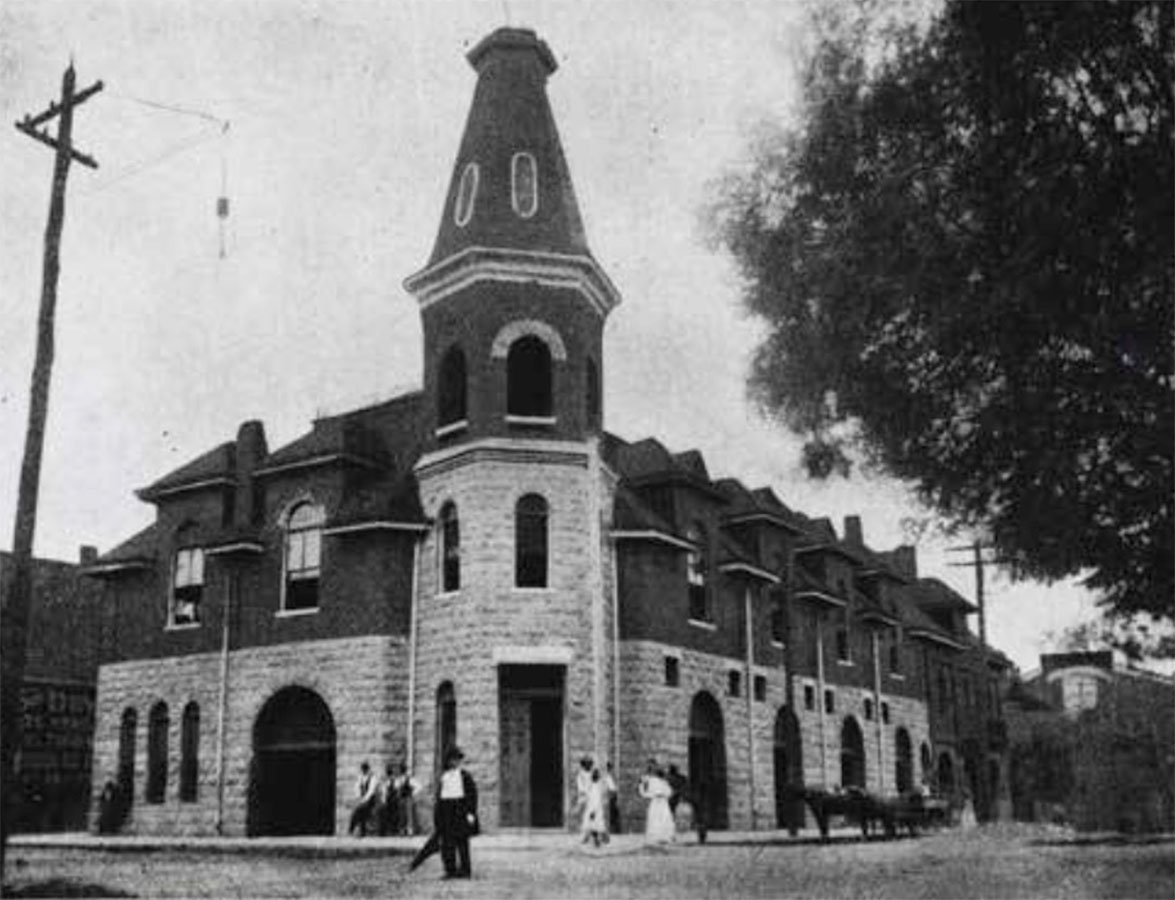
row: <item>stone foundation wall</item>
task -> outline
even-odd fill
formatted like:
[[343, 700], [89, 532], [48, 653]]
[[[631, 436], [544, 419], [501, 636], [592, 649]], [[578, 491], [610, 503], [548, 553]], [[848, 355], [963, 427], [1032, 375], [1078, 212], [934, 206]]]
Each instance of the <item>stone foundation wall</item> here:
[[[336, 733], [336, 833], [345, 834], [360, 762], [367, 760], [377, 772], [405, 753], [407, 647], [402, 637], [372, 637], [292, 643], [273, 647], [245, 649], [231, 652], [225, 732], [223, 834], [245, 835], [248, 786], [254, 724], [265, 702], [282, 688], [295, 685], [315, 691], [329, 707]], [[120, 724], [124, 709], [137, 710], [134, 805], [123, 832], [134, 834], [212, 835], [216, 833], [218, 717], [221, 657], [217, 653], [103, 665], [99, 672], [93, 763], [92, 827], [96, 827], [97, 799], [106, 781], [117, 779]], [[168, 773], [164, 802], [155, 805], [144, 802], [147, 768], [147, 735], [150, 709], [161, 700], [169, 710]], [[198, 786], [196, 802], [179, 801], [181, 721], [184, 707], [192, 700], [199, 705]]]
[[[747, 683], [744, 660], [709, 655], [657, 642], [625, 641], [621, 645], [621, 733], [618, 787], [624, 830], [640, 830], [644, 828], [645, 802], [637, 795], [639, 780], [650, 757], [664, 767], [674, 764], [685, 776], [689, 774], [689, 722], [691, 706], [698, 692], [709, 692], [721, 710], [725, 743], [728, 816], [731, 829], [770, 828], [775, 824], [774, 774], [774, 735], [776, 715], [786, 702], [786, 680], [784, 670], [755, 667], [753, 674], [767, 678], [766, 701], [751, 699], [749, 706], [751, 729], [749, 734], [747, 692], [753, 691], [753, 682]], [[665, 656], [679, 659], [679, 684], [675, 687], [665, 685]], [[729, 672], [741, 672], [742, 689], [738, 697], [729, 696]]]

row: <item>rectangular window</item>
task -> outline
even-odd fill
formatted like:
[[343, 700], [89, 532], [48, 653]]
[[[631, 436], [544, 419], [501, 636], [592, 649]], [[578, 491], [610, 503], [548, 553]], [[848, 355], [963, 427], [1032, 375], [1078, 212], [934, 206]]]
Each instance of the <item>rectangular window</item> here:
[[804, 685], [804, 706], [806, 710], [812, 711], [815, 707], [815, 688], [811, 685]]
[[891, 674], [901, 674], [901, 631], [896, 628], [892, 634], [888, 648], [888, 654], [889, 670]]
[[890, 720], [890, 712], [888, 702], [881, 702], [881, 719], [884, 724], [889, 724]]
[[199, 624], [200, 619], [200, 609], [204, 580], [204, 554], [201, 548], [187, 548], [177, 551], [175, 559], [170, 625], [178, 626]]
[[285, 602], [285, 610], [304, 610], [317, 608], [319, 604], [319, 582], [321, 551], [321, 530], [316, 527], [304, 530], [287, 532], [287, 578]]
[[735, 670], [728, 671], [728, 692], [730, 697], [739, 697], [741, 694], [741, 673]]
[[787, 624], [785, 600], [782, 595], [782, 591], [775, 591], [775, 601], [772, 607], [770, 621], [770, 635], [773, 642], [781, 645], [785, 643], [787, 638]]
[[864, 718], [871, 721], [873, 718], [873, 700], [866, 698], [864, 701]]
[[761, 702], [765, 702], [767, 698], [767, 680], [765, 676], [757, 675], [753, 679], [754, 700]]
[[824, 704], [825, 712], [830, 714], [835, 713], [835, 693], [831, 690], [826, 690], [824, 696]]
[[849, 623], [849, 613], [847, 608], [841, 610], [835, 637], [836, 643], [836, 652], [838, 661], [843, 662], [851, 662]]
[[679, 684], [680, 671], [679, 673], [679, 659], [667, 655], [664, 659], [664, 674], [666, 686], [673, 687], [677, 687]]

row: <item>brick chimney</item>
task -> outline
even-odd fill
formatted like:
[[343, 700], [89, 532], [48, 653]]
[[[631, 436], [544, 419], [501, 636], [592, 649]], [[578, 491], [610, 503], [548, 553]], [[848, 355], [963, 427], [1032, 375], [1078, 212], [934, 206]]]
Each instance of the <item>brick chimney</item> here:
[[91, 566], [97, 561], [98, 555], [98, 551], [96, 547], [92, 545], [81, 545], [79, 553], [79, 561], [82, 566]]
[[859, 547], [864, 547], [862, 522], [860, 515], [848, 515], [844, 517], [844, 541], [849, 544]]
[[900, 545], [891, 552], [891, 561], [898, 572], [911, 580], [916, 580], [918, 576], [917, 571], [917, 564], [916, 547], [912, 545]]
[[261, 512], [261, 500], [253, 474], [268, 454], [267, 445], [263, 424], [257, 420], [248, 420], [240, 426], [235, 446], [236, 455], [235, 464], [236, 491], [235, 506], [235, 524], [242, 525], [256, 524]]

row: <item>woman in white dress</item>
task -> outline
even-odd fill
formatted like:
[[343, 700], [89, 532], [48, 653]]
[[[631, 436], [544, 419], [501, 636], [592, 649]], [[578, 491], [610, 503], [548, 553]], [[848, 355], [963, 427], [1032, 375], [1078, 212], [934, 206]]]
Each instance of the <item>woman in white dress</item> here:
[[642, 777], [639, 787], [639, 794], [648, 801], [646, 821], [646, 841], [655, 844], [673, 842], [675, 835], [675, 822], [669, 804], [672, 789], [663, 772], [650, 766], [650, 770]]
[[585, 842], [590, 841], [596, 847], [607, 841], [607, 825], [605, 799], [606, 791], [604, 782], [598, 769], [592, 771], [585, 796], [584, 810], [581, 828]]

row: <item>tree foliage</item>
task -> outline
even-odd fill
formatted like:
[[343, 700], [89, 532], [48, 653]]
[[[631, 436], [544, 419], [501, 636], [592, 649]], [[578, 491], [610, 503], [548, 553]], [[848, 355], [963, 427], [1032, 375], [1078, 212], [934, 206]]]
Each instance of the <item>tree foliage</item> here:
[[745, 304], [769, 326], [750, 373], [750, 392], [764, 410], [810, 438], [804, 461], [816, 477], [846, 470], [854, 458], [914, 484], [923, 500], [955, 526], [983, 532], [1018, 576], [1054, 579], [1082, 572], [1113, 615], [1175, 617], [1172, 571], [1173, 411], [1173, 283], [1172, 6], [1165, 3], [1061, 2], [952, 2], [922, 31], [889, 32], [881, 54], [856, 29], [823, 35], [807, 66], [801, 123], [758, 148], [750, 168], [721, 180], [712, 210], [716, 239], [732, 253], [743, 273]]

